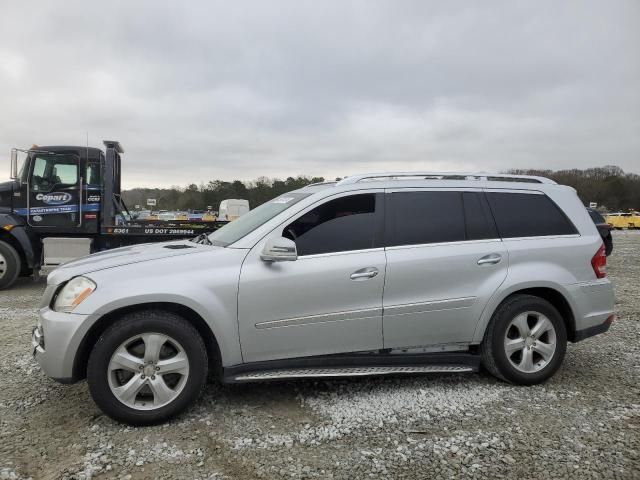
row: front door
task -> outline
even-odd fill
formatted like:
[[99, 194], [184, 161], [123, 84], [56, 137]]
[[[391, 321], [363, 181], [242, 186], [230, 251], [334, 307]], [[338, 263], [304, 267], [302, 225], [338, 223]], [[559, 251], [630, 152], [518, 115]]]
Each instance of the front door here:
[[28, 183], [27, 222], [35, 228], [54, 227], [58, 229], [73, 228], [81, 226], [81, 189], [80, 158], [76, 155], [45, 153], [34, 153]]
[[482, 191], [451, 191], [431, 189], [423, 190], [389, 192], [387, 202], [387, 257], [388, 263], [384, 296], [384, 348], [407, 348], [471, 342], [482, 311], [490, 298], [507, 276], [508, 253], [496, 230], [494, 222]]
[[[249, 362], [382, 349], [382, 300], [386, 261], [382, 241], [384, 208], [382, 192], [368, 191], [363, 193], [331, 197], [319, 205], [310, 207], [282, 225], [256, 245], [248, 255], [242, 267], [239, 286], [238, 309], [239, 332], [244, 361]], [[283, 236], [295, 241], [298, 252], [298, 260], [286, 262], [265, 262], [259, 257], [265, 242], [273, 236]]]

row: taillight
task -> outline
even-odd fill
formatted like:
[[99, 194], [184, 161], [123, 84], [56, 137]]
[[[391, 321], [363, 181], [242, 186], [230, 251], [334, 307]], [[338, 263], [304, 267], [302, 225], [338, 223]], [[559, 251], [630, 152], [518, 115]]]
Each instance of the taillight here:
[[606, 275], [606, 258], [605, 248], [602, 244], [591, 260], [591, 264], [595, 274], [597, 278], [604, 278]]

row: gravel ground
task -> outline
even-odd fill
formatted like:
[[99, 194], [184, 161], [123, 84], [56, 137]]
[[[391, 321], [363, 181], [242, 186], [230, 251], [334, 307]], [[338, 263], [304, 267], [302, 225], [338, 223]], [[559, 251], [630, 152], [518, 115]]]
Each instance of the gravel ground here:
[[640, 478], [640, 232], [614, 232], [614, 255], [609, 260], [609, 275], [615, 284], [618, 317], [609, 333], [570, 346], [562, 370], [546, 384], [529, 388], [509, 386], [483, 374], [451, 375], [257, 384], [217, 387], [212, 384], [188, 413], [164, 426], [136, 429], [115, 423], [103, 415], [91, 401], [85, 382], [65, 387], [45, 377], [30, 355], [30, 330], [36, 319], [36, 308], [43, 286], [26, 280], [10, 291], [0, 292], [0, 441], [0, 478], [198, 478], [207, 479], [292, 478], [508, 478]]

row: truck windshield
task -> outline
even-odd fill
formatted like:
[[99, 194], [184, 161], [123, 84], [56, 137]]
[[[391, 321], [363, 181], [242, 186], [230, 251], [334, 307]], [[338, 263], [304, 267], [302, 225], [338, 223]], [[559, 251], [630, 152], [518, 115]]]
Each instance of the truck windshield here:
[[311, 194], [312, 193], [287, 193], [265, 203], [234, 220], [209, 235], [209, 238], [213, 245], [220, 246], [226, 246], [235, 242], [265, 223], [269, 220]]

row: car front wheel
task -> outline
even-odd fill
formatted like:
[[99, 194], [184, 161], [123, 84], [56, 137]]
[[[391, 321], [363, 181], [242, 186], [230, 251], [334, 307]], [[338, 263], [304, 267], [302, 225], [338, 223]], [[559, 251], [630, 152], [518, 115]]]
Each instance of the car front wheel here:
[[515, 384], [530, 385], [540, 383], [551, 377], [559, 368], [563, 360], [566, 350], [567, 336], [565, 324], [557, 309], [549, 302], [539, 297], [528, 295], [514, 295], [503, 303], [495, 312], [487, 328], [481, 348], [482, 365], [494, 376]]
[[197, 330], [183, 318], [168, 312], [153, 311], [128, 314], [105, 331], [99, 338], [90, 355], [87, 371], [87, 379], [93, 399], [104, 413], [116, 420], [135, 425], [146, 425], [162, 422], [182, 412], [196, 399], [206, 379], [208, 362], [206, 348]]

